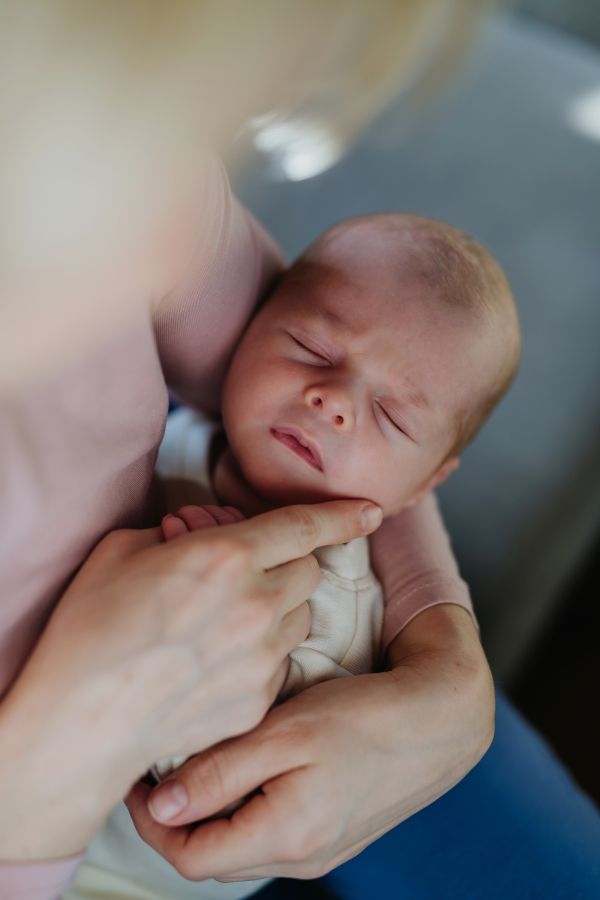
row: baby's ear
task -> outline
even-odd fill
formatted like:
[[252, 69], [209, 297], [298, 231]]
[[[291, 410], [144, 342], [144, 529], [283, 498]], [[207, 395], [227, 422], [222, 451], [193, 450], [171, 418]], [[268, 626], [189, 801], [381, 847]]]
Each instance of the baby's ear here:
[[457, 470], [460, 464], [460, 458], [456, 456], [446, 461], [428, 481], [405, 506], [415, 506], [429, 491], [433, 490], [442, 484], [453, 472]]

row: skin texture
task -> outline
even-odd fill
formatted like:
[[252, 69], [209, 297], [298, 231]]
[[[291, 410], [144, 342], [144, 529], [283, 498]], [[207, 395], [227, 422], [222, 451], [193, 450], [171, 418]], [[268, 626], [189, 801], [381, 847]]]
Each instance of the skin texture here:
[[[330, 681], [313, 687], [269, 711], [263, 722], [248, 734], [222, 743], [193, 758], [154, 791], [143, 782], [135, 786], [126, 801], [139, 834], [188, 879], [247, 880], [272, 877], [316, 878], [360, 852], [373, 840], [438, 797], [457, 783], [483, 755], [493, 736], [493, 684], [471, 617], [459, 607], [442, 605], [421, 612], [389, 646], [387, 672]], [[175, 537], [183, 531], [237, 515], [214, 507], [186, 507], [164, 522], [165, 531]], [[261, 791], [229, 818], [221, 818], [195, 826], [190, 824], [214, 814], [261, 787]]]
[[440, 303], [420, 280], [408, 274], [400, 279], [381, 259], [381, 252], [366, 267], [349, 265], [345, 254], [331, 251], [320, 264], [301, 263], [301, 278], [286, 278], [250, 325], [234, 357], [226, 379], [223, 397], [223, 418], [232, 451], [247, 482], [267, 501], [279, 503], [311, 502], [345, 496], [368, 496], [390, 516], [440, 483], [459, 465], [456, 456], [447, 457], [456, 439], [458, 418], [474, 397], [478, 397], [489, 367], [488, 346], [475, 319]]
[[262, 720], [285, 678], [288, 653], [307, 635], [311, 623], [305, 600], [319, 583], [320, 572], [311, 550], [320, 545], [346, 541], [376, 528], [381, 519], [380, 511], [364, 501], [346, 500], [324, 505], [277, 510], [253, 519], [197, 531], [165, 545], [160, 529], [112, 532], [96, 547], [60, 601], [27, 664], [0, 708], [0, 797], [0, 855], [6, 859], [39, 859], [66, 856], [82, 850], [118, 801], [157, 758], [209, 746], [233, 734], [250, 730]]

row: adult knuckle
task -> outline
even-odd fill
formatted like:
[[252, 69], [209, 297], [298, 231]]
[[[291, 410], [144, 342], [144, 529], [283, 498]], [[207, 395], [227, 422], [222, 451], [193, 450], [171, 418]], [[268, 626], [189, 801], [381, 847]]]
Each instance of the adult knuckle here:
[[255, 728], [263, 719], [269, 707], [269, 703], [267, 699], [257, 692], [248, 698], [240, 715], [238, 723], [241, 732], [249, 731]]
[[290, 599], [298, 591], [293, 584], [285, 583], [260, 593], [261, 598], [269, 625], [272, 625], [279, 621], [284, 613]]
[[268, 686], [277, 668], [277, 664], [275, 660], [275, 655], [267, 651], [262, 651], [256, 655], [248, 672], [248, 687], [252, 695], [260, 702], [266, 702], [268, 691]]
[[217, 746], [206, 750], [192, 761], [188, 766], [187, 777], [192, 783], [195, 791], [213, 800], [219, 800], [224, 794], [224, 779], [223, 774], [227, 756], [225, 748]]
[[287, 508], [287, 515], [290, 521], [289, 523], [294, 533], [303, 547], [309, 546], [311, 547], [316, 546], [320, 535], [320, 529], [318, 521], [308, 507], [304, 506], [293, 506]]
[[262, 669], [265, 682], [269, 682], [277, 671], [281, 663], [281, 654], [277, 646], [273, 645], [268, 645], [262, 652], [261, 657]]
[[312, 580], [315, 582], [316, 586], [320, 583], [322, 576], [321, 570], [318, 562], [315, 556], [311, 552], [305, 559], [306, 564], [308, 572]]
[[118, 529], [108, 533], [104, 538], [101, 543], [104, 549], [115, 552], [123, 551], [127, 551], [137, 539], [139, 532], [134, 529], [127, 529]]
[[308, 746], [314, 741], [315, 733], [318, 733], [318, 726], [309, 720], [302, 717], [297, 717], [294, 719], [289, 719], [287, 723], [280, 728], [278, 734], [278, 739], [282, 747], [291, 750], [295, 747], [304, 746]]
[[252, 556], [252, 552], [250, 546], [244, 541], [233, 535], [217, 535], [214, 540], [215, 542], [215, 555], [222, 565], [233, 570], [245, 569], [249, 566]]
[[250, 565], [251, 559], [251, 549], [245, 542], [233, 535], [222, 535], [217, 532], [210, 535], [203, 547], [203, 554], [205, 575], [223, 581], [236, 581], [243, 577]]
[[182, 877], [189, 881], [193, 881], [197, 879], [197, 867], [196, 862], [193, 856], [182, 855], [182, 856], [175, 859], [171, 859], [170, 862]]
[[273, 611], [265, 596], [260, 594], [255, 594], [244, 598], [238, 605], [237, 611], [238, 615], [235, 628], [239, 636], [245, 643], [254, 644], [259, 640], [262, 647], [262, 641], [271, 629], [273, 622]]
[[301, 829], [297, 821], [295, 832], [290, 832], [286, 834], [283, 840], [285, 858], [293, 863], [305, 863], [321, 847], [313, 832], [306, 827]]

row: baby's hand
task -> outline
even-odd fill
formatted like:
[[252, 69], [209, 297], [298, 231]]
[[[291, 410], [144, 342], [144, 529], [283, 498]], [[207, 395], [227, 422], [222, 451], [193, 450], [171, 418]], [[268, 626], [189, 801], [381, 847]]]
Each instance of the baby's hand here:
[[238, 510], [230, 506], [219, 507], [212, 505], [197, 506], [189, 505], [178, 510], [176, 514], [169, 514], [164, 517], [161, 524], [164, 540], [168, 542], [187, 533], [202, 529], [231, 524], [245, 520], [245, 516]]

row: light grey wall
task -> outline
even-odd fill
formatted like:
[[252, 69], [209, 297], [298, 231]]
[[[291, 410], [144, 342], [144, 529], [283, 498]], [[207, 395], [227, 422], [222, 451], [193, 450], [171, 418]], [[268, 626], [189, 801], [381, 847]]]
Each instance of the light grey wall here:
[[600, 44], [600, 2], [596, 0], [520, 0], [516, 7], [518, 12], [532, 17], [539, 21], [553, 26], [589, 41]]

